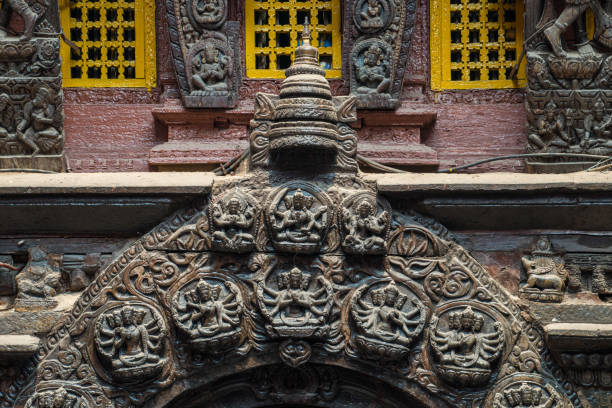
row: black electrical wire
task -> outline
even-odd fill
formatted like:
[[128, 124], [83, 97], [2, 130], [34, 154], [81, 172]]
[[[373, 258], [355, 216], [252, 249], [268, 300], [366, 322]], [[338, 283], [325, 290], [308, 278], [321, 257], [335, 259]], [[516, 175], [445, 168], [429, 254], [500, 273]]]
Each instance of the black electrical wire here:
[[455, 171], [477, 166], [486, 163], [501, 160], [520, 158], [527, 158], [534, 157], [544, 158], [548, 157], [583, 158], [597, 159], [600, 160], [608, 158], [609, 156], [575, 153], [529, 153], [525, 154], [519, 154], [499, 156], [481, 160], [464, 165], [436, 171], [439, 173], [451, 173]]

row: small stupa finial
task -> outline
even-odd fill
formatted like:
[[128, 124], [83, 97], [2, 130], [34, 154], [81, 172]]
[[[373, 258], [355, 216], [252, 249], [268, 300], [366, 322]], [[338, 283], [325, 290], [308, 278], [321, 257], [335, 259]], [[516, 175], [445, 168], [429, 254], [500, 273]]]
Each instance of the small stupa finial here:
[[301, 36], [303, 43], [303, 45], [310, 45], [310, 38], [311, 40], [309, 25], [309, 19], [307, 15], [305, 18], [303, 31]]

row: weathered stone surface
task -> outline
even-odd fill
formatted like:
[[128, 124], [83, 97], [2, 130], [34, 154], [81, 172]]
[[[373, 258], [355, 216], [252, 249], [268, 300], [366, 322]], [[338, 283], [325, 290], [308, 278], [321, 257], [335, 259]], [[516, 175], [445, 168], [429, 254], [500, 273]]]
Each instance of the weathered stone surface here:
[[34, 354], [37, 350], [40, 344], [40, 340], [38, 337], [30, 335], [0, 335], [0, 354], [3, 358], [21, 355], [26, 356]]
[[58, 303], [54, 309], [37, 311], [19, 312], [13, 309], [0, 312], [0, 335], [30, 335], [49, 332], [56, 324], [62, 320], [66, 312], [72, 309], [79, 295], [78, 293], [71, 293], [67, 294], [61, 294], [55, 297]]

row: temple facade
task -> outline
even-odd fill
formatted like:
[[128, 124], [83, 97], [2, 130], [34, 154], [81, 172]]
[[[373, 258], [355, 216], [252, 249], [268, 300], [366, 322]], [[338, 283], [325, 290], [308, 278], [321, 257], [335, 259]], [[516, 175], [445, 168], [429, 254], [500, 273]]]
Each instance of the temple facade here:
[[244, 0], [66, 0], [4, 0], [0, 14], [0, 374], [0, 407], [50, 408], [259, 407], [612, 408], [612, 62], [612, 0], [480, 0]]

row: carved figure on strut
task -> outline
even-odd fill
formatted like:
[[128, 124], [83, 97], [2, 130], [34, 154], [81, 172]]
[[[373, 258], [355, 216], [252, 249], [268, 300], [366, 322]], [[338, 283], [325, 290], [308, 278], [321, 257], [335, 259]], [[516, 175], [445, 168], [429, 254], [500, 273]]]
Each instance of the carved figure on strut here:
[[164, 360], [161, 356], [166, 335], [158, 316], [143, 306], [127, 305], [108, 312], [100, 316], [96, 325], [96, 335], [95, 339], [97, 348], [100, 353], [112, 367], [114, 376], [127, 380], [136, 380], [156, 374], [161, 370]]
[[343, 207], [344, 226], [347, 234], [343, 242], [344, 247], [350, 249], [350, 252], [361, 253], [384, 253], [385, 249], [385, 240], [384, 235], [387, 229], [390, 219], [390, 217], [387, 211], [383, 211], [380, 215], [376, 215], [377, 207], [368, 200], [364, 199], [355, 206], [355, 212]]
[[311, 323], [319, 324], [324, 322], [327, 312], [324, 307], [328, 303], [327, 294], [327, 288], [323, 285], [318, 290], [310, 291], [310, 276], [305, 274], [296, 267], [287, 272], [281, 273], [278, 277], [278, 292], [267, 285], [263, 287], [263, 292], [269, 296], [264, 296], [263, 303], [272, 308], [268, 310], [269, 315], [273, 317], [281, 323], [290, 326], [298, 326]]
[[188, 331], [189, 335], [193, 338], [205, 336], [208, 337], [235, 329], [240, 323], [241, 304], [234, 293], [230, 291], [221, 299], [222, 289], [220, 285], [212, 285], [201, 279], [193, 290], [188, 291], [184, 296], [184, 301], [177, 302], [178, 319], [183, 326], [190, 327]]
[[236, 195], [232, 195], [228, 201], [220, 200], [213, 205], [212, 212], [212, 218], [215, 229], [213, 236], [213, 244], [218, 247], [225, 249], [241, 252], [250, 250], [253, 244], [254, 239], [253, 235], [249, 232], [255, 220], [255, 209], [244, 199]]
[[222, 19], [223, 15], [223, 7], [221, 3], [220, 5], [221, 0], [193, 0], [192, 5], [192, 10], [198, 22], [202, 24], [213, 24], [217, 22]]
[[[406, 296], [401, 294], [394, 284], [391, 283], [385, 287], [374, 290], [370, 292], [370, 300], [359, 299], [353, 310], [353, 314], [357, 327], [364, 333], [370, 336], [389, 343], [397, 343], [405, 346], [409, 346], [415, 334], [413, 329], [421, 323], [420, 310], [416, 304]], [[409, 300], [413, 307], [408, 311], [403, 311], [404, 305]]]
[[53, 103], [51, 91], [45, 87], [40, 87], [36, 93], [33, 99], [25, 104], [23, 112], [23, 119], [18, 125], [16, 130], [18, 139], [27, 146], [32, 149], [32, 155], [36, 155], [41, 151], [48, 152], [53, 150], [62, 141], [63, 137], [54, 126], [55, 118], [55, 107]]
[[533, 133], [529, 135], [529, 141], [540, 149], [546, 150], [552, 147], [564, 148], [569, 146], [573, 141], [566, 129], [565, 117], [562, 112], [556, 113], [557, 107], [555, 103], [551, 100], [546, 104], [543, 114], [537, 121], [537, 134]]
[[28, 40], [32, 37], [34, 28], [39, 17], [32, 9], [25, 0], [6, 0], [2, 2], [2, 7], [0, 11], [0, 38], [5, 37], [7, 32], [9, 32], [11, 19], [13, 13], [21, 16], [24, 22], [24, 31], [22, 35], [19, 39], [22, 40]]
[[367, 0], [367, 8], [363, 11], [360, 14], [362, 20], [361, 25], [363, 28], [367, 28], [372, 29], [380, 28], [384, 25], [382, 17], [383, 8], [379, 0]]
[[193, 57], [191, 82], [194, 89], [192, 93], [196, 95], [200, 94], [205, 95], [212, 92], [223, 92], [228, 90], [228, 86], [225, 80], [229, 74], [230, 65], [230, 61], [229, 57], [225, 55], [216, 47], [214, 43], [210, 42], [205, 44], [202, 50]]
[[503, 347], [503, 341], [504, 337], [501, 322], [493, 322], [493, 333], [483, 333], [484, 319], [483, 314], [475, 313], [469, 305], [465, 310], [451, 312], [448, 316], [448, 332], [438, 328], [438, 317], [432, 319], [431, 343], [435, 358], [440, 364], [439, 368], [442, 377], [452, 382], [458, 381], [465, 385], [475, 386], [487, 381], [490, 376], [492, 363], [500, 357]]
[[385, 60], [385, 54], [383, 48], [377, 44], [371, 44], [365, 51], [363, 55], [363, 61], [360, 65], [359, 60], [355, 61], [356, 66], [357, 78], [360, 85], [356, 91], [359, 93], [386, 93], [391, 85], [391, 81], [388, 77], [388, 61]]
[[605, 149], [601, 154], [608, 154], [606, 149], [612, 149], [612, 114], [606, 114], [606, 107], [604, 102], [599, 97], [593, 107], [592, 113], [590, 113], [585, 117], [584, 122], [585, 134], [583, 139], [581, 140], [580, 145], [587, 148], [601, 148]]
[[278, 222], [273, 222], [272, 228], [276, 234], [276, 238], [281, 241], [288, 241], [292, 243], [319, 243], [322, 237], [321, 232], [324, 228], [322, 217], [327, 210], [327, 206], [323, 206], [313, 209], [314, 197], [305, 195], [299, 188], [292, 196], [285, 196], [284, 201], [286, 209], [280, 212], [277, 208], [270, 208], [271, 215], [270, 219]]

